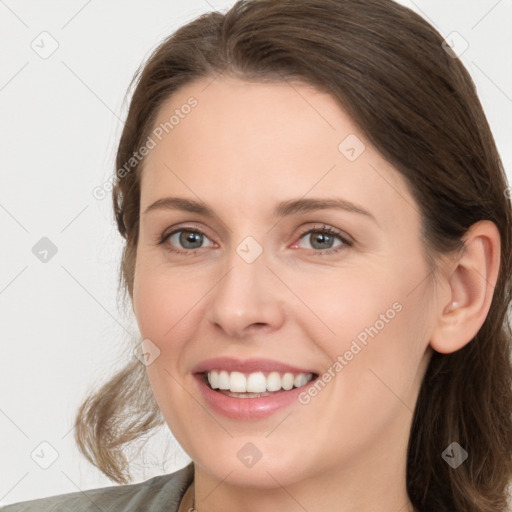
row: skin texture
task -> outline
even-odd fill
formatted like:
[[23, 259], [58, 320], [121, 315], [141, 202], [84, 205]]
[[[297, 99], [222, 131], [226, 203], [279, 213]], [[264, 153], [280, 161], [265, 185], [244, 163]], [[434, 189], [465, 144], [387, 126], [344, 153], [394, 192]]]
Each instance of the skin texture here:
[[[406, 451], [415, 402], [432, 349], [445, 353], [457, 350], [473, 339], [488, 313], [499, 266], [499, 233], [493, 223], [484, 220], [474, 225], [466, 238], [468, 247], [462, 256], [442, 259], [437, 275], [430, 272], [421, 250], [419, 209], [399, 173], [375, 150], [332, 97], [304, 84], [282, 82], [273, 84], [251, 83], [234, 78], [222, 77], [190, 83], [171, 97], [160, 110], [155, 126], [165, 121], [192, 96], [199, 102], [150, 152], [145, 161], [141, 185], [141, 218], [132, 304], [143, 339], [149, 339], [161, 353], [147, 368], [153, 392], [170, 430], [195, 463], [195, 508], [199, 511], [392, 511], [411, 510], [405, 487]], [[270, 358], [323, 374], [364, 330], [375, 324], [395, 303], [401, 307], [350, 361], [306, 404], [295, 403], [265, 419], [250, 421], [229, 419], [207, 408], [190, 370], [204, 359], [222, 356]], [[344, 198], [370, 211], [376, 221], [356, 213], [330, 209], [273, 218], [272, 208], [282, 200], [312, 198]], [[179, 210], [145, 210], [151, 203], [171, 195], [204, 202], [216, 213], [213, 218]], [[181, 227], [205, 233], [201, 248], [194, 252], [179, 243], [179, 233], [159, 246], [161, 236]], [[319, 245], [313, 233], [302, 235], [309, 229], [320, 229], [326, 224], [354, 243], [349, 247], [335, 236], [330, 245]], [[351, 162], [338, 146], [352, 133], [366, 146], [358, 158]], [[235, 250], [250, 235], [264, 251], [250, 264]], [[249, 441], [263, 454], [254, 466], [247, 468], [236, 454]], [[181, 254], [167, 250], [173, 248], [193, 254]]]

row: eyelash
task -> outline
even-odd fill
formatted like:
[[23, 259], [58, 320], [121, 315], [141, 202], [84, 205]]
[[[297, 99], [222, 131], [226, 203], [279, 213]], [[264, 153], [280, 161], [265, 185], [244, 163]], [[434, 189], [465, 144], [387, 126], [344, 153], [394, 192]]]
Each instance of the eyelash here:
[[[309, 233], [325, 233], [338, 238], [344, 243], [342, 245], [332, 249], [320, 250], [310, 249], [320, 256], [339, 252], [342, 250], [353, 246], [353, 242], [342, 236], [340, 232], [329, 226], [324, 225], [320, 228], [312, 228], [302, 231], [299, 236], [299, 240]], [[183, 226], [171, 232], [158, 237], [157, 241], [158, 245], [162, 245], [168, 252], [193, 256], [203, 248], [185, 250], [177, 249], [166, 244], [166, 241], [173, 235], [185, 231], [202, 235], [208, 238], [208, 236], [200, 230], [194, 227]]]

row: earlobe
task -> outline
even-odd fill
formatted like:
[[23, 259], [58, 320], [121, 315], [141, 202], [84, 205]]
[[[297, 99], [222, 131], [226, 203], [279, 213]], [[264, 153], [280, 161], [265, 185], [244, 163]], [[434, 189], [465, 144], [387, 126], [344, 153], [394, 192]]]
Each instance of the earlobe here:
[[483, 220], [471, 225], [464, 238], [465, 246], [463, 253], [452, 266], [447, 276], [450, 294], [445, 302], [438, 304], [439, 313], [436, 325], [430, 341], [431, 347], [439, 353], [451, 353], [457, 351], [471, 341], [479, 331], [485, 320], [489, 311], [499, 271], [501, 245], [499, 232], [494, 222]]

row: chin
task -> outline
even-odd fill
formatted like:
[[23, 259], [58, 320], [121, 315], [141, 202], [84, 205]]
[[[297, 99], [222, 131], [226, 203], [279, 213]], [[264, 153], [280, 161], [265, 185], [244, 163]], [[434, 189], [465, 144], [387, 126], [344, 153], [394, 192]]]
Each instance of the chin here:
[[190, 455], [196, 466], [219, 480], [237, 486], [263, 490], [284, 486], [292, 485], [315, 473], [320, 470], [318, 462], [313, 460], [308, 462], [300, 448], [303, 443], [291, 443], [287, 450], [283, 445], [286, 441], [276, 437], [273, 443], [263, 438], [243, 436], [230, 439], [227, 443], [218, 444], [216, 450], [201, 451], [202, 455], [198, 457]]

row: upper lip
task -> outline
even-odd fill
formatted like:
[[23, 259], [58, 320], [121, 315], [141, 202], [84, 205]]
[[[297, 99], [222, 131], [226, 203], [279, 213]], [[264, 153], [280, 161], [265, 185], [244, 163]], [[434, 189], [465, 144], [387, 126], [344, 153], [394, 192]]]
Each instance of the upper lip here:
[[204, 360], [192, 369], [193, 374], [208, 372], [214, 370], [224, 370], [229, 372], [236, 371], [243, 373], [251, 373], [259, 371], [266, 372], [276, 371], [282, 373], [290, 372], [295, 374], [302, 373], [306, 374], [311, 373], [316, 374], [312, 370], [297, 367], [279, 361], [262, 358], [240, 359], [232, 357], [221, 357]]

